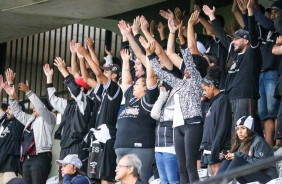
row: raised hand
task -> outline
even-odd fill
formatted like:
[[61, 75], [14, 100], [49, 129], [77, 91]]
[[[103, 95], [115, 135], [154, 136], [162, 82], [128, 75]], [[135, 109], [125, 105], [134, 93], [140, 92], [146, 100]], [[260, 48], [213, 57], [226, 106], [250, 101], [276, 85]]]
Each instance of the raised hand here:
[[185, 13], [185, 11], [182, 12], [180, 9], [181, 8], [176, 7], [174, 10], [175, 17], [178, 22], [182, 21], [184, 17]]
[[159, 22], [157, 28], [158, 32], [163, 32], [165, 27], [162, 22]]
[[196, 10], [200, 12], [201, 12], [201, 9], [199, 5], [198, 4], [194, 4], [194, 11], [196, 11]]
[[236, 0], [237, 2], [238, 7], [243, 14], [245, 14], [247, 12], [247, 8], [248, 0]]
[[20, 91], [24, 91], [25, 93], [29, 91], [30, 91], [29, 84], [28, 85], [28, 80], [26, 80], [26, 83], [19, 83], [18, 86]]
[[168, 22], [168, 27], [170, 31], [170, 33], [175, 33], [177, 29], [178, 28], [174, 26], [174, 20], [173, 19], [169, 19]]
[[167, 20], [171, 18], [174, 19], [174, 15], [172, 11], [169, 9], [167, 10], [169, 11], [161, 10], [160, 9], [159, 13], [163, 18], [167, 19]]
[[247, 4], [247, 9], [253, 9], [255, 4], [255, 1], [253, 0], [249, 0]]
[[139, 33], [141, 28], [140, 16], [138, 16], [133, 20], [132, 31], [134, 35], [135, 35]]
[[70, 50], [72, 54], [75, 54], [77, 51], [75, 47], [75, 42], [76, 41], [72, 40], [70, 42]]
[[141, 30], [144, 32], [148, 30], [149, 26], [149, 24], [145, 17], [142, 15], [140, 19], [141, 25]]
[[15, 79], [16, 73], [14, 73], [12, 69], [8, 68], [9, 69], [6, 69], [5, 73], [7, 82], [9, 83], [7, 84], [13, 84], [13, 83]]
[[213, 5], [213, 9], [210, 9], [209, 6], [205, 5], [203, 7], [203, 11], [208, 17], [209, 15], [210, 20], [212, 16], [213, 18], [215, 13], [215, 8]]
[[194, 11], [191, 15], [189, 19], [188, 24], [194, 26], [195, 25], [200, 21], [199, 16], [200, 12], [196, 10], [197, 11]]
[[123, 63], [125, 61], [129, 61], [131, 56], [131, 54], [128, 49], [124, 49], [120, 51], [121, 59], [122, 57]]
[[12, 98], [16, 98], [15, 87], [14, 85], [11, 86], [7, 83], [9, 82], [5, 82], [3, 87], [7, 94]]
[[131, 28], [129, 24], [125, 24], [127, 23], [123, 20], [119, 21], [119, 22], [118, 26], [121, 32], [121, 34], [125, 36], [131, 34]]
[[92, 38], [91, 39], [90, 37], [86, 39], [86, 45], [88, 49], [89, 50], [94, 48], [94, 43], [95, 43]]
[[[156, 49], [155, 44], [155, 40], [154, 40], [150, 43], [149, 43], [144, 39], [145, 38], [141, 36], [140, 35], [139, 40], [141, 44], [144, 48], [146, 52], [146, 54], [147, 56], [152, 54], [154, 53]], [[157, 52], [156, 54], [158, 54]]]
[[64, 71], [62, 70], [66, 69], [66, 65], [64, 60], [62, 58], [58, 57], [57, 56], [54, 60], [54, 65], [58, 67], [57, 68], [60, 70], [58, 71]]
[[49, 77], [47, 76], [52, 77], [53, 75], [53, 69], [50, 68], [49, 64], [45, 64], [43, 67], [43, 70], [46, 76]]
[[79, 43], [76, 43], [75, 46], [77, 50], [78, 58], [80, 54], [82, 57], [85, 57], [88, 53], [86, 49]]
[[66, 66], [68, 67], [66, 68], [68, 72], [69, 73], [73, 75], [72, 68], [70, 66]]
[[184, 39], [183, 35], [185, 28], [185, 26], [183, 26], [183, 21], [181, 21], [177, 28], [178, 28], [178, 38], [181, 39], [181, 38]]

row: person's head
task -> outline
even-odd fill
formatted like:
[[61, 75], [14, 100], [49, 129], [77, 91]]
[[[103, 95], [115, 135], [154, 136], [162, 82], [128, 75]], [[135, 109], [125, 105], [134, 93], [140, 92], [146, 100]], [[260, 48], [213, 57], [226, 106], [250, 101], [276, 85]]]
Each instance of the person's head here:
[[138, 78], [145, 74], [145, 71], [143, 66], [141, 62], [137, 57], [136, 60], [133, 62], [135, 62], [134, 66], [135, 72], [135, 77]]
[[7, 120], [11, 120], [15, 118], [13, 114], [10, 106], [8, 106], [8, 108], [6, 110], [7, 117], [6, 118]]
[[110, 64], [104, 67], [100, 67], [104, 70], [104, 75], [108, 78], [116, 82], [118, 82], [118, 81], [121, 76], [121, 70], [120, 66], [119, 66], [115, 64]]
[[129, 178], [136, 178], [136, 179], [140, 177], [142, 164], [140, 160], [136, 155], [130, 154], [122, 157], [117, 165], [116, 169], [116, 173], [115, 180], [123, 182], [121, 181], [123, 181]]
[[211, 53], [206, 53], [202, 55], [204, 56], [203, 57], [207, 60], [209, 67], [216, 66], [218, 66], [219, 61], [218, 60], [217, 56]]
[[[199, 72], [201, 76], [201, 77], [205, 77], [205, 76], [207, 73], [207, 69], [209, 65], [207, 60], [206, 59], [206, 58], [200, 55], [194, 54], [192, 54], [193, 60], [196, 66], [196, 68]], [[188, 70], [185, 68], [184, 73], [184, 77], [185, 75], [186, 79], [189, 79], [190, 78], [190, 74]]]
[[213, 66], [215, 67], [210, 67], [208, 68], [207, 77], [206, 75], [203, 79], [202, 86], [204, 93], [205, 96], [209, 99], [213, 98], [215, 96], [220, 92], [219, 87], [221, 76], [221, 68], [217, 66]]
[[254, 131], [254, 118], [251, 116], [244, 116], [240, 118], [239, 118], [237, 122], [236, 121], [235, 132], [232, 143], [231, 151], [234, 151], [240, 147], [241, 147], [241, 151], [248, 153], [250, 146], [251, 148], [252, 141], [256, 134]]
[[[6, 110], [5, 111], [7, 116], [6, 119], [9, 120], [13, 120], [15, 117], [12, 112], [12, 110], [10, 106], [7, 106]], [[20, 110], [25, 111], [25, 107], [23, 103], [21, 102], [19, 102], [19, 104]]]
[[61, 168], [62, 174], [63, 177], [66, 174], [71, 174], [71, 175], [75, 173], [82, 167], [82, 163], [80, 159], [76, 156], [78, 155], [70, 154], [68, 155], [62, 160], [56, 160], [56, 163], [57, 165], [63, 167]]
[[252, 116], [244, 116], [239, 119], [238, 120], [236, 124], [235, 131], [236, 129], [236, 133], [239, 139], [242, 141], [249, 137], [250, 137], [251, 134], [254, 130], [254, 122]]
[[236, 31], [233, 35], [233, 39], [232, 43], [234, 48], [234, 51], [238, 53], [244, 53], [249, 47], [249, 32], [243, 29], [240, 29]]
[[277, 18], [279, 10], [282, 9], [282, 1], [279, 0], [279, 1], [274, 2], [270, 7], [266, 8], [266, 12], [268, 13], [268, 17], [272, 20], [275, 20]]
[[135, 96], [138, 100], [139, 99], [145, 96], [146, 90], [146, 78], [144, 77], [139, 77], [136, 81], [133, 87], [133, 92], [134, 98]]

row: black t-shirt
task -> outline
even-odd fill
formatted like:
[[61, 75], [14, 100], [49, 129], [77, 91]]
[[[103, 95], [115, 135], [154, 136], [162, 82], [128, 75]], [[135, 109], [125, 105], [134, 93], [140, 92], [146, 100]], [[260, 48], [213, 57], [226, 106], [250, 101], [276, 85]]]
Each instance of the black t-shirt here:
[[23, 130], [25, 126], [15, 119], [11, 121], [5, 119], [3, 123], [2, 122], [3, 130], [0, 135], [0, 172], [7, 171], [14, 171], [19, 172], [20, 162], [19, 163], [20, 152], [20, 148]]
[[125, 107], [118, 119], [118, 127], [116, 139], [115, 144], [115, 148], [154, 148], [155, 136], [155, 131], [156, 121], [150, 116], [151, 110], [154, 104], [158, 97], [159, 93], [158, 89], [157, 84], [151, 89], [147, 88], [145, 96], [140, 99], [133, 97], [133, 85], [129, 87], [126, 91], [124, 95], [126, 99]]
[[264, 36], [261, 38], [260, 47], [262, 58], [262, 66], [261, 70], [263, 71], [274, 70], [278, 71], [282, 71], [281, 64], [280, 59], [281, 61], [282, 56], [280, 55], [276, 55], [272, 54], [272, 47], [275, 45], [276, 39], [279, 35], [278, 33], [271, 32], [267, 30], [263, 29], [260, 25], [260, 30], [261, 30], [267, 33], [261, 34]]
[[116, 133], [116, 123], [119, 109], [122, 98], [122, 91], [119, 85], [109, 79], [108, 84], [104, 85], [104, 89], [102, 95], [102, 101], [99, 110], [97, 114], [96, 126], [98, 127], [103, 124], [106, 124], [109, 130], [110, 134], [112, 138], [115, 137]]
[[96, 85], [99, 85], [95, 88], [97, 89], [92, 89], [88, 95], [89, 98], [92, 99], [93, 103], [92, 104], [92, 110], [90, 119], [88, 124], [88, 128], [87, 130], [91, 129], [92, 128], [97, 128], [96, 124], [97, 114], [98, 111], [101, 104], [102, 98], [103, 86], [99, 84]]

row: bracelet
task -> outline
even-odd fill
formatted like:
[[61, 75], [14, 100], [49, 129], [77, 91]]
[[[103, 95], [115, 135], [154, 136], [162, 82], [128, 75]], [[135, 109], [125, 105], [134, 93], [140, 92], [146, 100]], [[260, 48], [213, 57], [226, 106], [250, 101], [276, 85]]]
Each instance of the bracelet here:
[[171, 34], [175, 34], [176, 33], [170, 32]]

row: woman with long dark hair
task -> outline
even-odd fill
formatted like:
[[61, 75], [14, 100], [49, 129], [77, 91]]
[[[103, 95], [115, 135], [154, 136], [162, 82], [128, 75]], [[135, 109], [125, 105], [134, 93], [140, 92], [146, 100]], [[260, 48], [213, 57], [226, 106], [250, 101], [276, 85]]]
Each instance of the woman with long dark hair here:
[[[216, 175], [225, 174], [230, 172], [235, 169], [237, 169], [242, 166], [255, 164], [266, 158], [273, 157], [273, 150], [262, 137], [257, 135], [254, 131], [254, 119], [250, 116], [243, 116], [237, 121], [235, 129], [236, 133], [233, 139], [233, 143], [230, 151], [224, 155], [226, 159], [222, 163]], [[261, 183], [266, 183], [271, 180], [278, 177], [277, 171], [276, 170], [275, 165], [269, 167], [247, 175], [236, 178], [239, 183], [247, 183], [257, 181]]]

